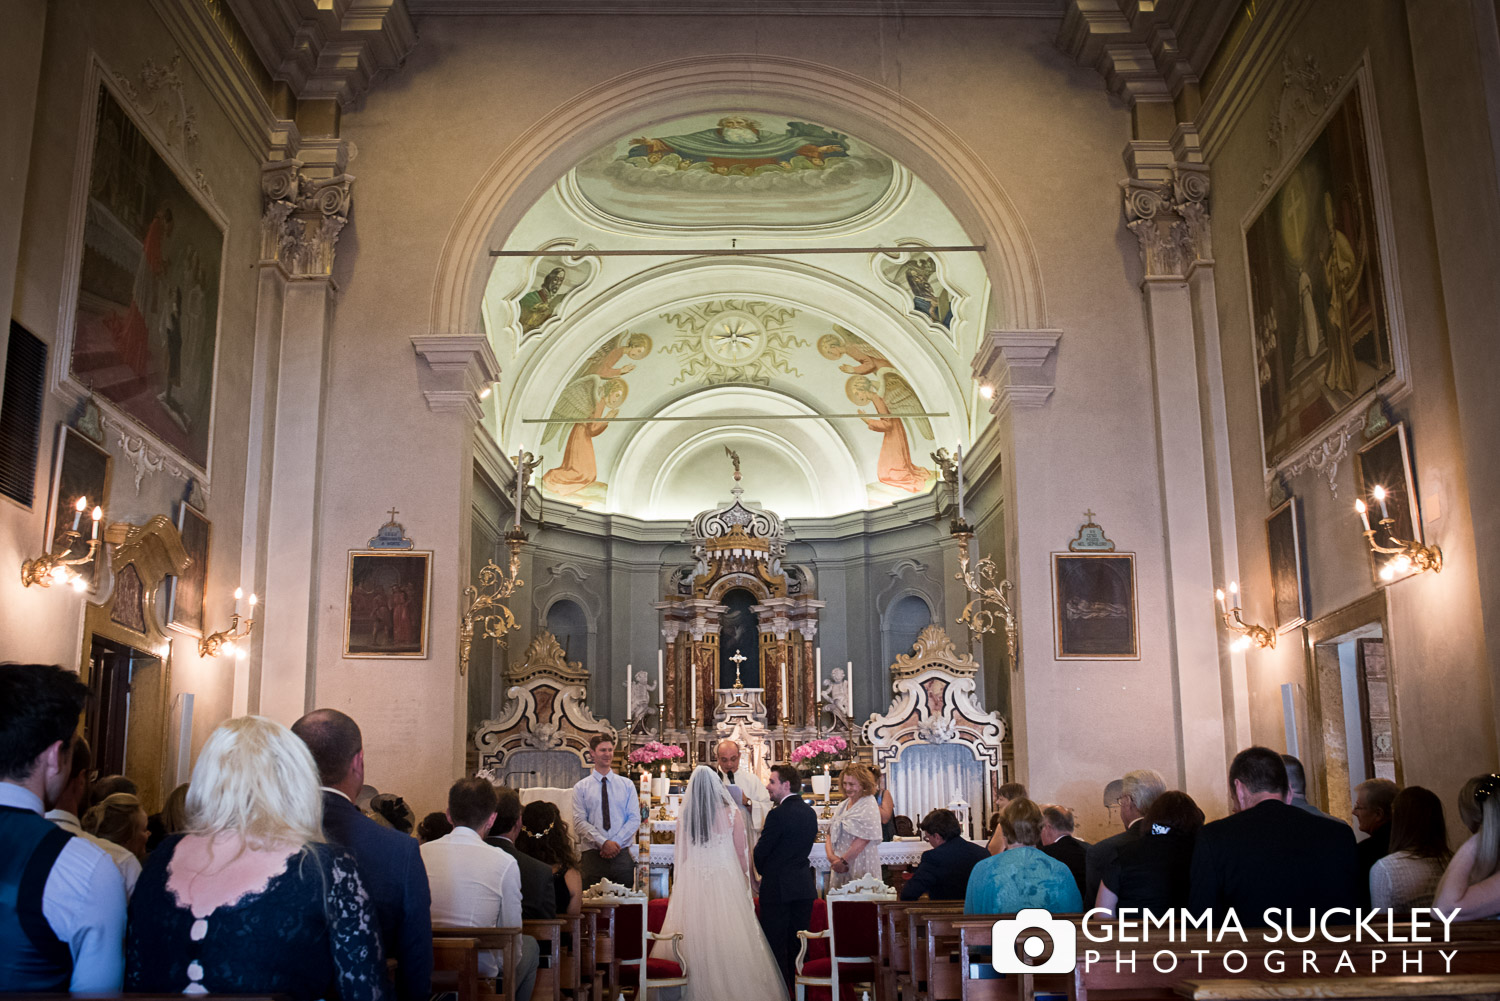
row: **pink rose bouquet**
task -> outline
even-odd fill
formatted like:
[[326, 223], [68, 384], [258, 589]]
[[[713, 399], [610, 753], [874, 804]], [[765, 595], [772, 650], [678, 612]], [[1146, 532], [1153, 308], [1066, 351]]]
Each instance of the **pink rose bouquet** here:
[[844, 758], [848, 747], [847, 742], [836, 734], [824, 738], [810, 741], [800, 745], [791, 752], [790, 760], [794, 764], [814, 769], [825, 767]]
[[685, 757], [685, 752], [682, 747], [675, 745], [666, 745], [656, 741], [651, 741], [629, 754], [628, 761], [635, 764], [646, 765]]

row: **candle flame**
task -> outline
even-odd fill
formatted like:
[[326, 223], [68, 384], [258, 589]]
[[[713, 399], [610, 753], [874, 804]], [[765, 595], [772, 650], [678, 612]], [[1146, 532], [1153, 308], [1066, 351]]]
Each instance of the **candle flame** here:
[[994, 397], [995, 390], [993, 386], [987, 383], [981, 385], [979, 390], [981, 397], [987, 400]]
[[1375, 485], [1371, 492], [1374, 499], [1379, 502], [1385, 499], [1387, 495], [1387, 493], [1384, 487], [1380, 485]]
[[1238, 588], [1237, 581], [1231, 581], [1229, 584], [1229, 590], [1231, 594], [1238, 594]]
[[249, 598], [249, 603], [252, 608], [257, 605], [258, 601], [258, 596], [252, 592]]
[[86, 496], [80, 496], [75, 503], [74, 507], [76, 511], [81, 513], [87, 509], [87, 500]]
[[97, 522], [101, 520], [103, 514], [101, 506], [94, 506], [91, 516], [93, 521]]
[[1225, 591], [1221, 588], [1215, 590], [1215, 596], [1218, 601], [1222, 602], [1225, 598]]
[[1367, 512], [1367, 506], [1362, 499], [1357, 499], [1354, 504], [1356, 512], [1362, 515]]
[[238, 587], [234, 590], [233, 596], [235, 600], [239, 600], [243, 598], [243, 589]]

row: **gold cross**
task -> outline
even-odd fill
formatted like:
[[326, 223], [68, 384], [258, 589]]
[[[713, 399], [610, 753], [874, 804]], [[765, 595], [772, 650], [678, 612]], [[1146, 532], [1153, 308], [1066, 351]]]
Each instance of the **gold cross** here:
[[399, 512], [398, 510], [393, 507], [389, 512], [391, 519], [391, 523], [394, 523], [396, 516]]
[[1086, 510], [1085, 514], [1089, 520], [1088, 524], [1093, 524], [1093, 518], [1095, 517], [1096, 513], [1091, 510]]

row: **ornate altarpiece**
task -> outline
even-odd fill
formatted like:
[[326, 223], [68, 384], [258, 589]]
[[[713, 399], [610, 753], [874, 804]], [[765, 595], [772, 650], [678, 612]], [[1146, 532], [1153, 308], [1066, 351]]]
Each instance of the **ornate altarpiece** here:
[[474, 738], [479, 753], [478, 770], [488, 770], [496, 779], [518, 787], [550, 786], [568, 787], [581, 778], [591, 765], [588, 755], [589, 740], [595, 733], [615, 737], [615, 730], [608, 722], [595, 719], [587, 704], [588, 672], [580, 662], [569, 662], [554, 635], [543, 629], [532, 641], [520, 661], [509, 666], [505, 674], [507, 700], [500, 718], [482, 722]]
[[1005, 779], [1004, 742], [1008, 729], [1002, 716], [984, 709], [976, 694], [977, 660], [957, 653], [952, 640], [938, 625], [930, 625], [921, 631], [911, 654], [898, 656], [891, 668], [894, 697], [886, 714], [872, 716], [864, 728], [877, 765], [886, 772], [888, 786], [904, 814], [918, 819], [934, 808], [948, 808], [956, 798], [968, 804], [971, 826], [983, 818]]
[[[731, 735], [750, 748], [750, 760], [757, 765], [767, 756], [783, 761], [791, 746], [780, 747], [781, 666], [784, 662], [789, 690], [787, 743], [806, 738], [817, 730], [814, 682], [814, 651], [819, 611], [825, 603], [815, 599], [810, 573], [800, 567], [783, 564], [787, 546], [783, 522], [776, 514], [742, 502], [743, 488], [736, 482], [729, 505], [702, 512], [693, 520], [690, 538], [694, 563], [673, 573], [671, 592], [653, 606], [662, 612], [662, 634], [665, 645], [665, 697], [665, 720], [654, 721], [670, 742], [694, 744], [692, 760], [705, 760], [715, 739]], [[759, 687], [721, 688], [719, 684], [721, 618], [728, 609], [723, 597], [735, 589], [746, 589], [755, 599]], [[697, 668], [697, 692], [689, 692], [694, 664]], [[696, 733], [689, 734], [691, 720], [696, 720]]]

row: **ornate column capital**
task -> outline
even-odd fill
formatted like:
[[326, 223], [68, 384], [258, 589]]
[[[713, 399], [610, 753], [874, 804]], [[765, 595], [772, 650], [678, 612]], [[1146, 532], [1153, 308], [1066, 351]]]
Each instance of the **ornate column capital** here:
[[1062, 335], [1062, 331], [1045, 329], [1008, 331], [992, 331], [987, 334], [973, 360], [972, 368], [975, 379], [996, 387], [990, 410], [997, 415], [1010, 408], [1022, 409], [1039, 407], [1046, 403], [1055, 390], [1056, 349]]
[[1208, 166], [1200, 162], [1174, 161], [1167, 177], [1132, 177], [1120, 182], [1128, 228], [1136, 235], [1147, 279], [1183, 277], [1194, 264], [1212, 262], [1211, 230], [1208, 197], [1210, 184]]
[[427, 371], [419, 379], [429, 410], [439, 413], [462, 412], [477, 422], [483, 415], [480, 392], [499, 379], [501, 369], [487, 338], [481, 335], [466, 336], [414, 336], [410, 338], [416, 353], [425, 360]]
[[343, 157], [339, 156], [327, 167], [316, 167], [303, 159], [293, 158], [263, 163], [261, 178], [263, 198], [261, 263], [279, 263], [293, 278], [326, 278], [331, 277], [337, 241], [348, 220], [354, 177], [342, 172]]

